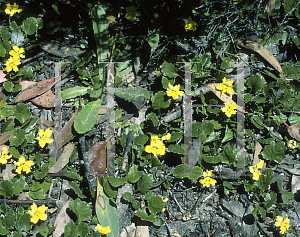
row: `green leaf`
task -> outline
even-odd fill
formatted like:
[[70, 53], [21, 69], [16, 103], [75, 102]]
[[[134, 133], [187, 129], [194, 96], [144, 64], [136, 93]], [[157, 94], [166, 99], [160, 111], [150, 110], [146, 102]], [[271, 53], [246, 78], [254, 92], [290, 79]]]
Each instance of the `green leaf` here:
[[39, 180], [45, 177], [52, 166], [54, 165], [55, 161], [53, 157], [52, 157], [49, 159], [49, 163], [44, 163], [42, 167], [41, 168], [41, 172], [37, 170], [34, 173], [35, 178], [38, 180]]
[[229, 165], [235, 162], [236, 161], [235, 152], [231, 147], [228, 143], [228, 145], [224, 147], [224, 151], [222, 152], [221, 157], [222, 162], [223, 162]]
[[119, 177], [109, 176], [108, 179], [109, 183], [114, 187], [119, 187], [123, 185], [127, 182], [127, 178], [125, 177]]
[[36, 32], [38, 28], [38, 23], [36, 18], [32, 17], [29, 17], [27, 18], [23, 21], [22, 26], [21, 26], [23, 30], [27, 35], [31, 35], [35, 33], [36, 33]]
[[13, 131], [13, 136], [9, 138], [10, 143], [11, 147], [12, 145], [17, 146], [17, 147], [21, 145], [25, 139], [25, 131], [22, 129], [17, 129]]
[[142, 171], [138, 171], [138, 166], [131, 166], [127, 175], [128, 181], [132, 183], [136, 183], [140, 178], [142, 174]]
[[160, 196], [153, 196], [148, 199], [148, 205], [149, 203], [148, 207], [149, 211], [153, 214], [155, 214], [162, 211], [162, 210], [165, 206], [165, 204]]
[[96, 214], [99, 222], [101, 226], [106, 227], [106, 226], [110, 226], [111, 232], [107, 234], [107, 237], [114, 237], [119, 235], [119, 221], [118, 214], [116, 208], [111, 205], [109, 199], [105, 194], [103, 191], [103, 187], [100, 184], [98, 180], [97, 183], [97, 197], [95, 206], [96, 210]]
[[[38, 190], [29, 192], [29, 195], [34, 199], [45, 199], [47, 196], [46, 192], [47, 193], [49, 191], [50, 187], [50, 183], [46, 181], [44, 181], [44, 182], [40, 184], [38, 188], [39, 188]], [[38, 184], [38, 182], [35, 182], [36, 183]], [[34, 181], [32, 182], [34, 183]]]
[[256, 94], [260, 91], [261, 91], [263, 83], [262, 78], [263, 77], [259, 74], [254, 74], [256, 75], [251, 75], [249, 79], [248, 79], [246, 84], [250, 89], [252, 94]]
[[81, 198], [86, 198], [86, 196], [82, 194], [81, 189], [78, 187], [77, 182], [78, 181], [68, 181], [69, 184], [72, 188], [77, 196]]
[[6, 198], [10, 198], [14, 195], [15, 191], [15, 188], [12, 181], [10, 180], [5, 180], [1, 182], [0, 193], [0, 195], [4, 196]]
[[138, 97], [143, 97], [148, 99], [150, 98], [150, 94], [149, 93], [145, 88], [137, 87], [128, 87], [126, 88], [116, 88], [114, 89], [115, 95], [125, 100], [130, 102], [134, 102]]
[[230, 130], [226, 124], [226, 126], [225, 135], [221, 142], [224, 143], [231, 140], [233, 137], [233, 133], [231, 129]]
[[[90, 107], [84, 106], [80, 112], [79, 112], [74, 121], [74, 127], [77, 132], [81, 134], [85, 133], [89, 131], [93, 128], [97, 121], [98, 114], [99, 108], [98, 106], [92, 106]], [[93, 105], [97, 105], [101, 106], [101, 98], [98, 99], [98, 100], [93, 103]]]
[[73, 237], [78, 236], [77, 230], [76, 228], [76, 224], [72, 221], [70, 221], [65, 227], [64, 232], [64, 236], [67, 237]]
[[1, 26], [0, 33], [2, 39], [5, 40], [10, 40], [11, 38], [11, 34], [8, 29], [4, 26]]
[[208, 163], [215, 164], [219, 163], [221, 160], [221, 156], [216, 155], [214, 156], [209, 156], [203, 155], [203, 160]]
[[288, 119], [291, 125], [300, 124], [300, 117], [294, 114], [290, 115], [290, 117]]
[[136, 209], [140, 206], [138, 202], [132, 197], [131, 193], [127, 192], [125, 192], [122, 197], [125, 198], [123, 199], [131, 203], [134, 209]]
[[10, 208], [6, 216], [3, 220], [3, 224], [4, 224], [6, 228], [10, 229], [15, 225], [16, 213], [11, 209]]
[[140, 135], [135, 137], [133, 141], [133, 148], [140, 150], [140, 149], [144, 148], [145, 144], [149, 139], [149, 137], [148, 136], [144, 134], [140, 134]]
[[20, 176], [22, 177], [15, 177], [12, 179], [13, 185], [15, 189], [14, 191], [14, 195], [18, 196], [23, 190], [25, 187], [25, 176]]
[[2, 46], [4, 45], [0, 44], [0, 57], [5, 57], [6, 51], [6, 49]]
[[12, 82], [8, 81], [7, 81], [3, 83], [4, 88], [7, 92], [11, 92], [14, 86], [14, 84]]
[[263, 152], [262, 153], [263, 158], [267, 160], [273, 160], [279, 163], [285, 158], [285, 150], [287, 149], [283, 142], [277, 142], [275, 146], [274, 143], [269, 145], [266, 145]]
[[142, 175], [140, 179], [138, 180], [137, 185], [138, 189], [142, 194], [146, 194], [146, 193], [152, 186], [154, 179], [153, 181], [153, 176], [150, 174], [144, 174], [146, 175]]
[[19, 28], [16, 22], [15, 21], [11, 21], [10, 26], [11, 30], [14, 30]]
[[26, 213], [22, 213], [24, 214], [21, 214], [16, 222], [16, 229], [20, 231], [27, 231], [31, 229], [31, 226], [30, 221], [31, 217], [30, 214]]
[[91, 89], [90, 85], [89, 87], [82, 87], [76, 86], [78, 87], [74, 87], [68, 88], [63, 91], [62, 90], [61, 97], [62, 95], [62, 100], [65, 100], [77, 97], [81, 95], [81, 96], [86, 94], [88, 93], [88, 89]]
[[157, 116], [154, 112], [150, 112], [152, 113], [146, 115], [146, 119], [149, 120], [151, 120], [153, 124], [154, 128], [155, 127], [157, 126], [159, 122]]
[[282, 190], [281, 193], [281, 198], [283, 202], [284, 203], [288, 204], [292, 204], [294, 201], [294, 195], [293, 193], [288, 191]]
[[47, 226], [43, 223], [41, 224], [40, 224], [39, 228], [39, 232], [42, 236], [47, 237], [48, 235], [48, 231], [49, 233]]
[[277, 198], [277, 194], [276, 193], [272, 191], [271, 193], [267, 193], [265, 197], [264, 196], [264, 201], [263, 203], [266, 209], [270, 208], [274, 202], [275, 202]]
[[3, 225], [1, 221], [1, 218], [0, 220], [0, 235], [6, 236], [10, 231], [6, 229]]
[[273, 175], [273, 171], [271, 169], [267, 169], [262, 172], [262, 175], [259, 176], [258, 185], [261, 190], [266, 190], [270, 187], [269, 186], [272, 182]]
[[173, 172], [174, 176], [178, 177], [179, 178], [189, 177], [189, 174], [192, 174], [192, 168], [187, 164], [181, 164], [175, 167]]
[[90, 231], [90, 230], [87, 224], [83, 222], [80, 222], [76, 227], [76, 231], [80, 237], [86, 237]]
[[259, 212], [264, 220], [267, 221], [269, 220], [266, 218], [266, 210], [264, 208], [260, 208], [259, 211]]
[[162, 63], [162, 67], [161, 70], [164, 75], [170, 77], [170, 78], [174, 78], [180, 75], [178, 74], [177, 73], [177, 68], [172, 64], [167, 62], [167, 61], [164, 61], [163, 65]]
[[107, 194], [109, 198], [116, 198], [116, 197], [118, 193], [117, 191], [112, 189], [109, 183], [108, 181], [107, 183], [107, 179], [106, 179], [103, 184], [105, 193]]
[[24, 75], [25, 78], [32, 78], [33, 72], [33, 67], [29, 66], [28, 67], [20, 68], [17, 74], [15, 75], [19, 76]]
[[232, 58], [228, 57], [223, 57], [222, 60], [222, 62], [220, 67], [223, 71], [223, 69], [232, 68], [234, 64], [234, 60]]
[[152, 49], [153, 47], [153, 49], [157, 47], [159, 40], [159, 33], [155, 32], [157, 31], [150, 32], [152, 31], [149, 31], [148, 36], [148, 42], [151, 47]]
[[79, 223], [80, 222], [85, 221], [90, 221], [92, 212], [92, 210], [89, 204], [83, 201], [81, 201], [78, 197], [74, 202], [69, 204], [69, 206], [74, 213], [75, 213], [78, 218]]
[[295, 2], [295, 0], [285, 0], [284, 5], [283, 3], [284, 6], [285, 14], [288, 14], [289, 12], [292, 8]]
[[184, 147], [178, 144], [172, 144], [168, 146], [169, 151], [174, 153], [183, 155], [184, 153]]
[[29, 107], [26, 104], [22, 103], [18, 103], [15, 108], [14, 114], [17, 119], [23, 124], [28, 120], [29, 120], [32, 115], [31, 115]]
[[252, 213], [256, 219], [258, 219], [258, 215], [257, 217], [258, 212], [258, 208], [255, 208], [252, 212]]

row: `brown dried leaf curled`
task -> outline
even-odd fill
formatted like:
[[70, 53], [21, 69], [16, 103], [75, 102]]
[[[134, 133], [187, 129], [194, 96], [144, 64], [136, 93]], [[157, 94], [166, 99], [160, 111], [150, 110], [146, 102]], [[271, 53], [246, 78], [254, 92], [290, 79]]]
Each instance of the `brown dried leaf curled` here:
[[257, 53], [261, 56], [269, 63], [286, 79], [286, 78], [283, 74], [282, 68], [281, 67], [278, 61], [269, 50], [268, 50], [261, 45], [259, 43], [248, 40], [244, 40], [236, 39], [235, 42], [238, 45], [245, 48], [253, 51]]
[[300, 124], [290, 125], [292, 126], [287, 125], [282, 119], [283, 118], [280, 118], [285, 125], [286, 125], [287, 129], [288, 132], [290, 136], [300, 142]]

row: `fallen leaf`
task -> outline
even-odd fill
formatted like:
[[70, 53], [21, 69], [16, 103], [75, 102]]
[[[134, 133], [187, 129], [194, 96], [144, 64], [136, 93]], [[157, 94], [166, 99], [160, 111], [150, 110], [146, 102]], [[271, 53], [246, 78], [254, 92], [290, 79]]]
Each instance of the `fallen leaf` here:
[[16, 167], [15, 165], [11, 164], [6, 164], [6, 166], [4, 170], [3, 169], [2, 174], [3, 180], [10, 180], [15, 176], [17, 175], [12, 172]]
[[5, 75], [3, 70], [0, 70], [0, 83], [3, 82], [7, 81], [6, 77], [5, 79], [6, 73]]
[[15, 103], [32, 99], [42, 94], [51, 89], [51, 88], [55, 83], [55, 78], [50, 78], [52, 79], [48, 79], [41, 81], [37, 82], [24, 81], [20, 82], [20, 84], [22, 87], [22, 92], [16, 97], [15, 102]]
[[287, 78], [283, 75], [283, 73], [282, 69], [278, 61], [273, 55], [273, 54], [261, 45], [259, 43], [248, 40], [244, 40], [236, 39], [235, 42], [238, 45], [245, 48], [253, 51], [257, 53], [261, 56], [277, 70], [285, 79]]
[[262, 147], [258, 141], [256, 139], [255, 142], [255, 151], [254, 155], [253, 164], [254, 166], [258, 164], [259, 160], [259, 157], [258, 157], [262, 149]]
[[[221, 95], [221, 91], [216, 90], [216, 86], [220, 83], [212, 83], [205, 85], [207, 88], [211, 89], [211, 90], [218, 98], [224, 102], [229, 102], [231, 104], [235, 102], [235, 101], [232, 100], [232, 97], [225, 94], [223, 95]], [[237, 111], [238, 111], [242, 113], [248, 113], [246, 112], [245, 112], [243, 108], [241, 106], [237, 105]], [[232, 95], [234, 95], [237, 93], [233, 92]]]
[[71, 219], [67, 213], [66, 210], [69, 206], [69, 204], [71, 201], [72, 200], [68, 200], [63, 206], [57, 216], [55, 221], [54, 225], [56, 228], [53, 233], [53, 237], [60, 237], [64, 232], [65, 227], [71, 220]]
[[0, 135], [0, 145], [1, 145], [7, 142], [12, 135], [13, 137], [13, 130], [11, 131], [5, 132]]
[[275, 7], [275, 1], [277, 0], [268, 0], [267, 4], [265, 8], [266, 13], [267, 12], [271, 12]]
[[136, 228], [136, 232], [135, 237], [149, 237], [149, 227], [147, 226], [137, 226]]
[[56, 162], [50, 169], [48, 172], [49, 173], [56, 173], [58, 172], [68, 164], [70, 156], [75, 147], [73, 143], [68, 143], [65, 147], [63, 152], [60, 157]]
[[91, 147], [87, 154], [89, 161], [91, 170], [95, 178], [97, 176], [105, 174], [106, 169], [107, 165], [107, 161], [106, 142], [104, 141], [100, 141]]
[[300, 142], [300, 124], [290, 125], [292, 126], [287, 125], [283, 120], [284, 119], [280, 118], [282, 122], [286, 125], [287, 129], [288, 132], [290, 136]]

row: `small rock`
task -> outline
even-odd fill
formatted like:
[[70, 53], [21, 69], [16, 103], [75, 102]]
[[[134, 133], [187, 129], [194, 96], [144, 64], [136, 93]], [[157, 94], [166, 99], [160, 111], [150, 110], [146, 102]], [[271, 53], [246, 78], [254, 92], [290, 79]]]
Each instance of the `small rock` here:
[[222, 204], [221, 204], [224, 209], [228, 212], [233, 215], [235, 215], [242, 218], [245, 212], [245, 209], [241, 203], [236, 201], [232, 201], [228, 202], [224, 200], [222, 200]]

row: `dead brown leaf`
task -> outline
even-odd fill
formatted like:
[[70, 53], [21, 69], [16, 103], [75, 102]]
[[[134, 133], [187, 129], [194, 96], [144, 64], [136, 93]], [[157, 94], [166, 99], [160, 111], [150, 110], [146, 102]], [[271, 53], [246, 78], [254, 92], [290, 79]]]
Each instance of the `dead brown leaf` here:
[[271, 12], [275, 7], [275, 1], [277, 0], [268, 0], [267, 4], [265, 8], [266, 13], [267, 12]]
[[261, 45], [259, 43], [248, 40], [244, 40], [236, 39], [235, 42], [238, 45], [245, 48], [253, 51], [257, 53], [261, 56], [270, 64], [286, 79], [286, 78], [283, 74], [282, 68], [281, 67], [278, 61], [273, 55], [273, 54]]
[[68, 143], [65, 147], [63, 152], [59, 159], [56, 162], [50, 169], [48, 172], [49, 173], [56, 173], [58, 172], [68, 164], [71, 154], [74, 149], [74, 144], [72, 143]]
[[55, 83], [55, 78], [50, 78], [52, 79], [48, 79], [35, 83], [36, 82], [24, 81], [20, 82], [20, 83], [22, 87], [22, 91], [17, 97], [15, 100], [15, 102], [19, 102], [28, 100], [40, 95], [51, 89], [51, 88]]
[[[212, 83], [205, 85], [207, 87], [221, 100], [224, 102], [229, 102], [231, 104], [235, 102], [235, 101], [232, 100], [232, 97], [225, 94], [223, 95], [221, 95], [221, 91], [217, 90], [216, 89], [216, 85], [217, 87], [218, 83]], [[244, 113], [244, 110], [241, 106], [237, 105], [237, 110], [242, 113]], [[233, 92], [232, 95], [233, 95], [237, 93]]]
[[71, 220], [71, 219], [67, 213], [66, 210], [69, 206], [69, 204], [71, 201], [72, 200], [68, 200], [63, 206], [59, 213], [58, 214], [55, 221], [54, 225], [56, 228], [53, 233], [53, 237], [60, 237], [64, 232], [65, 227]]
[[149, 237], [149, 227], [147, 226], [137, 226], [136, 228], [136, 232], [135, 237]]

